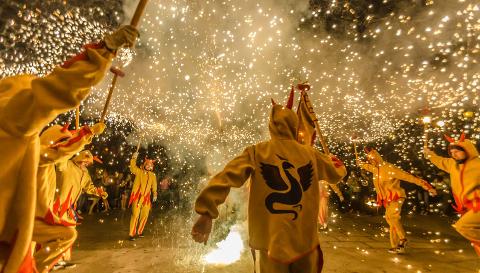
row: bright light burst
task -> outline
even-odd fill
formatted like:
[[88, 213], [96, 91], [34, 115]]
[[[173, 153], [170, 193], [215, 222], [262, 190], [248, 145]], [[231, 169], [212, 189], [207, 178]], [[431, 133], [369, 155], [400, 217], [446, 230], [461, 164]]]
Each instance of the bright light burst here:
[[209, 264], [223, 265], [227, 265], [235, 262], [239, 260], [244, 249], [243, 241], [240, 234], [238, 230], [238, 226], [232, 226], [231, 230], [226, 239], [216, 244], [218, 248], [212, 251], [206, 255], [204, 257], [205, 262]]

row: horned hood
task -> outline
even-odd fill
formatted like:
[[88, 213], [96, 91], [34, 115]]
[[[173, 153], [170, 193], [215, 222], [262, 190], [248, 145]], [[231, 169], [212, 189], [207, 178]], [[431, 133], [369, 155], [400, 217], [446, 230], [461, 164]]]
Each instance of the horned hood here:
[[298, 126], [298, 118], [296, 114], [292, 110], [287, 108], [280, 105], [274, 105], [271, 112], [269, 126], [270, 135], [272, 139], [289, 139], [296, 140], [296, 134]]
[[367, 157], [370, 159], [376, 161], [380, 166], [383, 162], [383, 159], [380, 154], [379, 154], [377, 150], [373, 149], [372, 149], [367, 153]]
[[475, 145], [471, 140], [467, 139], [466, 139], [462, 141], [459, 140], [452, 143], [450, 143], [449, 147], [458, 146], [464, 149], [467, 155], [467, 160], [470, 160], [479, 156], [479, 153], [475, 146]]

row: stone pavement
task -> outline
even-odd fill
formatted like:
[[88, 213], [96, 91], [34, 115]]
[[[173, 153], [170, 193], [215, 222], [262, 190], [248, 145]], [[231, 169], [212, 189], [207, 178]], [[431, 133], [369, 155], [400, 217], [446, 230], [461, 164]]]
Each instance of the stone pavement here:
[[[403, 220], [409, 241], [407, 253], [403, 255], [388, 254], [389, 242], [384, 219], [380, 216], [359, 216], [352, 214], [337, 214], [332, 220], [328, 229], [319, 232], [325, 263], [323, 272], [353, 273], [386, 272], [390, 273], [403, 272], [433, 272], [444, 273], [479, 272], [480, 261], [467, 241], [457, 234], [450, 225], [452, 221], [445, 217], [435, 216], [404, 216]], [[81, 272], [131, 272], [200, 273], [253, 272], [253, 262], [249, 251], [244, 251], [239, 261], [227, 266], [206, 265], [201, 258], [215, 247], [213, 242], [206, 246], [194, 243], [189, 236], [192, 220], [178, 212], [163, 213], [156, 210], [145, 230], [145, 237], [132, 242], [127, 240], [129, 217], [129, 212], [115, 211], [107, 215], [103, 213], [92, 216], [86, 216], [83, 224], [78, 227], [79, 237], [74, 247], [73, 258], [77, 264], [76, 268], [64, 271]]]

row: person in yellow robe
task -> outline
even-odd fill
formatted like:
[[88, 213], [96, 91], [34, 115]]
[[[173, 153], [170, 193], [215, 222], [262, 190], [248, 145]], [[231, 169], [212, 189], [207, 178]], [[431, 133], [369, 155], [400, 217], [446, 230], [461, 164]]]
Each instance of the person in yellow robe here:
[[462, 216], [453, 226], [461, 235], [471, 242], [478, 256], [480, 256], [480, 160], [479, 153], [472, 141], [466, 139], [463, 133], [458, 141], [449, 137], [447, 138], [450, 143], [448, 147], [450, 158], [441, 157], [426, 147], [424, 152], [428, 159], [437, 167], [450, 174], [452, 192], [455, 202], [454, 209]]
[[59, 114], [74, 108], [89, 94], [90, 88], [101, 81], [118, 48], [125, 45], [132, 46], [138, 34], [135, 28], [126, 26], [107, 36], [100, 43], [86, 46], [85, 51], [43, 77], [38, 77], [31, 75], [21, 75], [0, 79], [0, 150], [2, 151], [0, 175], [0, 212], [0, 248], [0, 271], [7, 273], [26, 272], [32, 272], [35, 268], [30, 250], [34, 221], [36, 198], [37, 172], [40, 155], [40, 148], [39, 135], [40, 131]]
[[323, 255], [320, 248], [317, 230], [317, 218], [319, 210], [319, 181], [324, 180], [330, 183], [336, 183], [346, 175], [346, 169], [338, 159], [322, 154], [309, 145], [300, 144], [296, 139], [298, 117], [291, 109], [291, 103], [285, 107], [274, 105], [271, 112], [269, 127], [271, 139], [246, 148], [241, 154], [229, 162], [222, 171], [212, 178], [198, 196], [195, 203], [195, 211], [200, 215], [192, 229], [192, 237], [196, 242], [207, 243], [212, 226], [212, 220], [218, 217], [218, 206], [225, 202], [231, 187], [241, 188], [250, 177], [248, 213], [249, 245], [255, 252], [256, 267], [261, 273], [298, 272], [306, 273], [321, 272], [323, 265]]
[[153, 194], [153, 202], [157, 201], [157, 182], [155, 173], [153, 172], [154, 164], [154, 160], [152, 160], [145, 158], [144, 162], [141, 168], [137, 167], [136, 162], [139, 153], [134, 153], [134, 154], [130, 162], [130, 171], [135, 177], [129, 201], [129, 206], [132, 206], [132, 213], [130, 222], [129, 237], [131, 241], [135, 240], [135, 236], [143, 237], [143, 231], [145, 227], [151, 207], [152, 199], [151, 195]]
[[76, 204], [81, 194], [86, 193], [92, 195], [96, 195], [102, 198], [107, 198], [108, 194], [100, 188], [95, 187], [87, 168], [93, 164], [96, 161], [102, 163], [88, 150], [84, 150], [70, 160], [60, 165], [58, 165], [57, 170], [59, 174], [58, 192], [55, 203], [56, 212], [58, 217], [71, 220], [76, 222]]
[[405, 190], [400, 187], [400, 181], [406, 181], [417, 185], [428, 191], [431, 195], [436, 196], [436, 190], [426, 181], [402, 170], [394, 165], [383, 160], [379, 153], [374, 149], [364, 149], [367, 153], [367, 162], [361, 162], [357, 159], [357, 165], [363, 169], [373, 174], [373, 183], [377, 196], [377, 204], [386, 208], [385, 218], [389, 226], [389, 230], [391, 247], [388, 251], [391, 253], [405, 253], [407, 241], [405, 231], [401, 222], [401, 209], [406, 197]]
[[[93, 195], [96, 195], [103, 198], [107, 198], [108, 194], [100, 188], [95, 187], [89, 174], [87, 167], [92, 165], [96, 161], [102, 163], [99, 159], [93, 156], [89, 150], [84, 150], [71, 159], [67, 161], [57, 165], [57, 175], [58, 179], [57, 184], [57, 192], [55, 202], [53, 208], [53, 213], [59, 218], [66, 222], [78, 223], [78, 216], [76, 213], [76, 204], [82, 192]], [[72, 257], [71, 254], [73, 240], [68, 246], [66, 251], [63, 254], [63, 260], [57, 262], [57, 267], [72, 268], [76, 266], [75, 264], [70, 262]]]

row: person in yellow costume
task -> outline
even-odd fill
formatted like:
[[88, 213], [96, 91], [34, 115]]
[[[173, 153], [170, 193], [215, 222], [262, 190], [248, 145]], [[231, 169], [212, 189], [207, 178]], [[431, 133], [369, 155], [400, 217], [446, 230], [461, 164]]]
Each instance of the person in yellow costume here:
[[37, 176], [37, 201], [34, 226], [32, 239], [40, 249], [34, 255], [38, 270], [46, 272], [52, 268], [62, 255], [72, 244], [76, 238], [75, 221], [68, 219], [64, 219], [56, 213], [61, 208], [54, 203], [55, 195], [57, 187], [55, 165], [62, 162], [66, 161], [75, 154], [82, 150], [85, 145], [91, 142], [93, 136], [103, 132], [105, 125], [101, 122], [91, 127], [85, 126], [78, 130], [72, 131], [68, 131], [68, 123], [64, 126], [56, 125], [50, 127], [43, 132], [40, 136], [40, 158]]
[[74, 108], [89, 94], [90, 88], [101, 81], [114, 56], [117, 49], [124, 45], [132, 46], [138, 34], [135, 28], [126, 26], [113, 33], [106, 36], [101, 43], [85, 46], [85, 51], [43, 77], [38, 77], [31, 75], [21, 75], [0, 79], [0, 149], [2, 153], [0, 160], [0, 188], [0, 239], [0, 271], [6, 273], [15, 272], [32, 272], [35, 268], [30, 249], [34, 221], [36, 198], [37, 171], [40, 155], [39, 132], [59, 114]]
[[200, 215], [193, 226], [191, 234], [195, 242], [206, 243], [212, 228], [212, 220], [218, 217], [218, 206], [225, 202], [231, 187], [241, 187], [250, 178], [248, 214], [249, 244], [255, 251], [257, 272], [266, 273], [300, 272], [305, 273], [321, 272], [323, 265], [323, 255], [320, 248], [317, 230], [317, 219], [319, 208], [319, 181], [324, 180], [330, 183], [336, 183], [346, 175], [346, 168], [335, 156], [331, 158], [319, 152], [309, 145], [300, 144], [296, 139], [298, 116], [291, 110], [293, 98], [285, 107], [275, 104], [271, 111], [269, 127], [271, 139], [246, 148], [241, 154], [229, 162], [222, 171], [212, 178], [198, 196], [195, 203], [195, 211]]
[[466, 139], [463, 133], [458, 141], [448, 136], [447, 139], [450, 143], [448, 147], [450, 158], [441, 157], [437, 155], [426, 146], [424, 152], [428, 159], [437, 167], [450, 174], [452, 192], [455, 202], [454, 209], [462, 216], [453, 226], [460, 234], [471, 242], [478, 256], [480, 256], [480, 160], [479, 153], [472, 141]]
[[389, 226], [389, 230], [391, 247], [388, 251], [391, 253], [405, 253], [407, 241], [405, 232], [401, 220], [401, 209], [406, 197], [405, 190], [400, 187], [400, 181], [406, 181], [417, 185], [428, 191], [432, 196], [436, 196], [436, 190], [426, 181], [402, 170], [394, 165], [383, 160], [379, 153], [374, 149], [365, 148], [367, 155], [367, 164], [357, 160], [357, 165], [363, 169], [373, 174], [373, 182], [377, 196], [377, 204], [386, 208], [385, 218]]
[[92, 165], [95, 161], [101, 163], [101, 161], [92, 155], [92, 153], [88, 150], [84, 150], [70, 160], [58, 166], [57, 169], [59, 174], [58, 193], [55, 203], [55, 207], [58, 217], [71, 220], [76, 222], [77, 217], [75, 211], [77, 202], [82, 192], [87, 194], [96, 195], [102, 198], [107, 198], [108, 194], [100, 188], [95, 187], [87, 168]]
[[[99, 196], [103, 198], [107, 198], [108, 194], [100, 188], [95, 187], [89, 174], [87, 167], [93, 164], [94, 161], [102, 163], [99, 159], [93, 156], [89, 150], [84, 150], [71, 159], [58, 165], [57, 166], [58, 179], [57, 186], [58, 193], [53, 207], [53, 211], [57, 217], [66, 222], [77, 222], [78, 217], [76, 213], [76, 204], [82, 192], [93, 195]], [[69, 262], [71, 259], [71, 246], [74, 240], [68, 244], [67, 250], [63, 255], [63, 260], [57, 262], [57, 267], [70, 268], [77, 266], [73, 263]]]
[[132, 206], [132, 213], [130, 222], [129, 237], [130, 240], [135, 240], [135, 236], [143, 237], [143, 231], [146, 224], [151, 207], [152, 200], [150, 195], [153, 194], [153, 202], [156, 202], [157, 198], [157, 182], [155, 173], [153, 172], [154, 164], [154, 160], [152, 160], [145, 158], [144, 162], [141, 168], [137, 167], [136, 162], [138, 156], [138, 152], [135, 152], [130, 162], [130, 171], [135, 177], [129, 201], [129, 206]]

